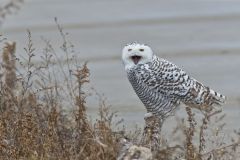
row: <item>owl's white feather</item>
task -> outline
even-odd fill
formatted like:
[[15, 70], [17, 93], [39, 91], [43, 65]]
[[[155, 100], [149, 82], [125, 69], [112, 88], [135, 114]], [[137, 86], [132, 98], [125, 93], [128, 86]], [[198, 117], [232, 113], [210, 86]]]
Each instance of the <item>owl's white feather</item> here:
[[191, 77], [183, 70], [174, 64], [164, 59], [160, 58], [155, 55], [150, 47], [144, 44], [134, 43], [126, 45], [123, 49], [122, 54], [122, 58], [128, 78], [132, 85], [136, 93], [145, 106], [147, 111], [165, 118], [168, 115], [182, 102], [189, 106], [198, 108], [202, 110], [208, 111], [212, 110], [214, 105], [221, 105], [225, 100], [225, 96], [222, 95], [205, 86], [199, 82], [195, 79]]

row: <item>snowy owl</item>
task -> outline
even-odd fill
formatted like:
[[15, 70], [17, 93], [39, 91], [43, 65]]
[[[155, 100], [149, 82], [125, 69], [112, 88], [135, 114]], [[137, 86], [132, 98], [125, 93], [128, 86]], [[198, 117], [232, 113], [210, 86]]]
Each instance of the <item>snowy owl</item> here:
[[133, 88], [140, 99], [145, 106], [148, 113], [164, 118], [171, 114], [172, 111], [182, 102], [188, 106], [197, 108], [203, 111], [208, 112], [212, 110], [214, 105], [220, 105], [225, 102], [225, 97], [199, 82], [195, 79], [190, 76], [183, 70], [174, 64], [164, 59], [160, 58], [155, 55], [150, 47], [144, 44], [134, 43], [126, 45], [123, 49], [122, 54], [122, 58], [128, 78]]

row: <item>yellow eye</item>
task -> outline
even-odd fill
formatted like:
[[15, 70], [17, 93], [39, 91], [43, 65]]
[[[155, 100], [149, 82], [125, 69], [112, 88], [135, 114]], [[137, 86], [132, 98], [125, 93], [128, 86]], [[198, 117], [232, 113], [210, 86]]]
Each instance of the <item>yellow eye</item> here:
[[129, 47], [128, 51], [132, 51], [131, 47], [130, 49]]
[[139, 51], [143, 52], [145, 50], [143, 49], [139, 49]]

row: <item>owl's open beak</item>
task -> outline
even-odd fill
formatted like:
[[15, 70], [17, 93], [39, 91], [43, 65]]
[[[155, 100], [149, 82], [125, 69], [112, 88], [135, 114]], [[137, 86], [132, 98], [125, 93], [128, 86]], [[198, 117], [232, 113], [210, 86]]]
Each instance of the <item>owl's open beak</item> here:
[[141, 56], [133, 55], [135, 56], [131, 56], [132, 61], [133, 59], [134, 64], [138, 64], [138, 63], [142, 57]]

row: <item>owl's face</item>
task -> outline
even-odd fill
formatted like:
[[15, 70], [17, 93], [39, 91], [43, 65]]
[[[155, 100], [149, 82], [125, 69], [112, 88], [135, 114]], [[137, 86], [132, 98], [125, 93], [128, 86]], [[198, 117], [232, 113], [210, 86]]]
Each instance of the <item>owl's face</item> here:
[[135, 66], [139, 64], [144, 64], [152, 61], [153, 55], [152, 49], [148, 46], [144, 44], [133, 43], [128, 45], [127, 45], [123, 48], [122, 55], [122, 59], [126, 70], [130, 69]]

